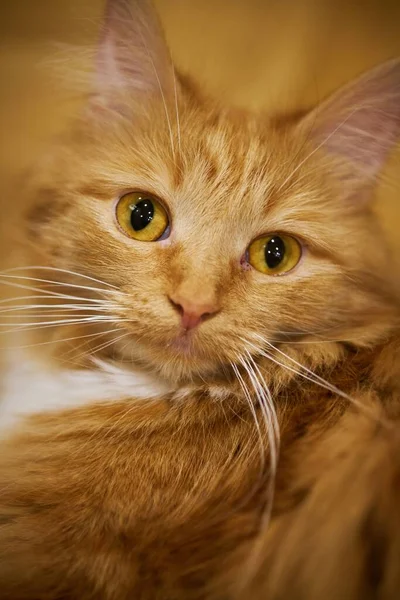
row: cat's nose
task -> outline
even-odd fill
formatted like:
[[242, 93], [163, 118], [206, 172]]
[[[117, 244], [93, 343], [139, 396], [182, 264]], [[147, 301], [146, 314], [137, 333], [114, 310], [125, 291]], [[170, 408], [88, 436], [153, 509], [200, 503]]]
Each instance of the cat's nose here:
[[178, 313], [180, 313], [182, 329], [189, 330], [195, 328], [202, 322], [219, 312], [219, 307], [216, 302], [191, 299], [186, 298], [178, 294], [173, 294], [168, 297], [170, 302]]

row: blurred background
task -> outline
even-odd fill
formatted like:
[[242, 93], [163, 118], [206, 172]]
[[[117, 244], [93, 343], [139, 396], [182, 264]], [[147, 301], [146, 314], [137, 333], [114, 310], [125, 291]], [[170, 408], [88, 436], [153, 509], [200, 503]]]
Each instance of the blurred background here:
[[[266, 0], [155, 0], [177, 66], [195, 76], [215, 94], [237, 105], [277, 110], [298, 108], [315, 102], [343, 83], [379, 62], [400, 54], [400, 0]], [[19, 174], [39, 152], [48, 139], [67, 125], [77, 107], [76, 90], [64, 83], [54, 66], [68, 65], [68, 45], [95, 45], [104, 5], [104, 0], [2, 0], [0, 8], [0, 128], [2, 139], [0, 150], [0, 202], [3, 243], [0, 248], [3, 257], [13, 251], [11, 241], [5, 243], [8, 217], [21, 208], [18, 199]], [[400, 158], [394, 155], [379, 190], [377, 208], [391, 237], [395, 250], [400, 252], [400, 237], [397, 232], [400, 222]]]

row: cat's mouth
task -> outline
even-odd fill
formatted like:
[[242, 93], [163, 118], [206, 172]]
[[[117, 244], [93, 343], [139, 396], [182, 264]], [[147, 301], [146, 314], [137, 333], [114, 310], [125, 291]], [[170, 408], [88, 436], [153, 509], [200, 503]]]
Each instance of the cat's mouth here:
[[174, 338], [169, 342], [168, 347], [172, 350], [179, 351], [177, 352], [181, 353], [186, 356], [189, 356], [196, 353], [194, 341], [194, 332], [184, 330], [184, 331]]
[[141, 365], [146, 368], [160, 370], [164, 376], [173, 380], [190, 378], [201, 373], [204, 376], [219, 370], [224, 354], [223, 350], [224, 344], [221, 338], [218, 343], [215, 336], [197, 328], [186, 330], [181, 328], [173, 330], [165, 331], [163, 336], [156, 339], [137, 335], [133, 331], [128, 344], [125, 336], [111, 349], [113, 359], [121, 360], [124, 364], [128, 363]]

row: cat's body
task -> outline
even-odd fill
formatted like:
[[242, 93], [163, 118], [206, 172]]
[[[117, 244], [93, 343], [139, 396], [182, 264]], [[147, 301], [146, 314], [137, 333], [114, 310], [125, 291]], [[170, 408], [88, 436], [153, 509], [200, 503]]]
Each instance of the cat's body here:
[[[125, 1], [110, 1], [99, 53], [96, 86], [85, 113], [76, 126], [40, 164], [28, 187], [34, 202], [26, 224], [26, 273], [15, 269], [2, 274], [2, 283], [27, 290], [30, 302], [10, 309], [22, 313], [22, 353], [11, 358], [0, 408], [0, 590], [4, 600], [174, 599], [396, 599], [400, 586], [400, 408], [399, 295], [390, 257], [370, 206], [373, 183], [400, 133], [400, 61], [388, 62], [309, 113], [278, 119], [220, 107], [198, 93], [189, 81], [175, 77], [158, 25], [147, 2], [138, 0], [130, 12]], [[161, 227], [153, 237], [143, 237], [150, 228]], [[38, 367], [26, 360], [35, 353]]]
[[288, 383], [276, 397], [281, 433], [281, 457], [275, 487], [275, 498], [270, 527], [263, 534], [262, 523], [268, 488], [268, 465], [260, 463], [259, 438], [247, 405], [233, 394], [219, 403], [206, 388], [189, 390], [184, 398], [135, 403], [127, 400], [34, 418], [24, 432], [4, 445], [1, 461], [2, 501], [2, 537], [0, 571], [3, 599], [30, 598], [233, 598], [248, 572], [253, 540], [261, 539], [261, 562], [255, 586], [241, 590], [237, 597], [248, 598], [395, 598], [399, 587], [400, 491], [399, 384], [386, 379], [386, 367], [392, 373], [393, 361], [399, 362], [399, 349], [391, 349], [344, 355], [338, 366], [338, 385], [371, 411], [363, 415], [338, 398], [315, 389], [315, 384]]

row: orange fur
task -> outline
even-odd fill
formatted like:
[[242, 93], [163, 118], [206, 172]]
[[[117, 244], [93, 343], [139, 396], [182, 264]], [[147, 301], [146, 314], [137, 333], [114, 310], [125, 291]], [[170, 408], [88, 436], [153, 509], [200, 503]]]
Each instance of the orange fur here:
[[[115, 397], [115, 402], [97, 403], [95, 396], [84, 407], [26, 417], [2, 441], [0, 467], [0, 581], [3, 599], [70, 599], [308, 598], [396, 598], [400, 584], [399, 393], [399, 297], [388, 251], [371, 208], [373, 185], [400, 132], [400, 61], [388, 62], [307, 114], [279, 118], [223, 107], [201, 94], [190, 81], [173, 73], [157, 20], [147, 2], [137, 0], [133, 6], [116, 0], [110, 2], [98, 58], [97, 87], [75, 126], [39, 164], [28, 186], [33, 203], [26, 221], [25, 259], [30, 276], [57, 281], [57, 289], [78, 298], [110, 298], [117, 333], [107, 333], [110, 325], [73, 323], [25, 335], [50, 373], [64, 368], [93, 370], [92, 354], [119, 366], [138, 367], [168, 383], [173, 390], [163, 398], [149, 400]], [[126, 238], [116, 226], [112, 206], [124, 192], [139, 188], [163, 199], [172, 217], [172, 236], [161, 243], [142, 243]], [[303, 241], [303, 259], [294, 271], [283, 277], [267, 277], [246, 265], [246, 247], [261, 234], [276, 231], [289, 233]], [[182, 335], [178, 315], [167, 298], [176, 291], [190, 298], [212, 297], [221, 310], [189, 334]], [[95, 291], [80, 288], [89, 276], [105, 283]], [[28, 282], [45, 295], [49, 282]], [[48, 307], [57, 306], [58, 299], [43, 296]], [[270, 391], [275, 409], [262, 406], [267, 400]], [[273, 435], [274, 411], [281, 431]], [[143, 22], [150, 33], [142, 46]], [[278, 469], [272, 458], [280, 445]], [[29, 270], [31, 264], [50, 270]]]

